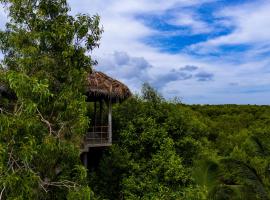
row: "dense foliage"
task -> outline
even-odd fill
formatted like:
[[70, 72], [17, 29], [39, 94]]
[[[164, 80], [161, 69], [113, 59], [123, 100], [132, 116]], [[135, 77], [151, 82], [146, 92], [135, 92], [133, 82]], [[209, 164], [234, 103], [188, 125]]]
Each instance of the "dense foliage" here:
[[1, 111], [0, 116], [0, 199], [89, 199], [90, 191], [86, 179], [86, 170], [81, 164], [79, 157], [79, 149], [81, 140], [88, 127], [87, 106], [84, 94], [84, 87], [87, 73], [91, 72], [91, 67], [94, 62], [86, 53], [97, 47], [102, 31], [99, 27], [99, 16], [80, 15], [74, 16], [69, 15], [69, 8], [65, 0], [0, 0], [1, 6], [5, 6], [9, 19], [5, 30], [0, 31], [0, 47], [4, 57], [0, 71], [0, 84], [13, 92], [13, 98], [0, 98]]
[[250, 200], [269, 199], [270, 191], [270, 127], [269, 123], [270, 117], [270, 106], [251, 106], [225, 105], [215, 106], [185, 105], [178, 102], [167, 102], [150, 87], [145, 84], [142, 97], [135, 97], [114, 108], [114, 136], [115, 144], [105, 152], [98, 168], [90, 170], [90, 184], [99, 199], [175, 199], [193, 200], [214, 199], [230, 200], [239, 199]]

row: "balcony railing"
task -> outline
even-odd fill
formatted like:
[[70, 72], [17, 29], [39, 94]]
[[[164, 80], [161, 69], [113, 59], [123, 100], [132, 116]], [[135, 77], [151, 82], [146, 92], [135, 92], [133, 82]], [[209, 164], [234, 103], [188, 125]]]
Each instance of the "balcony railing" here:
[[87, 133], [85, 137], [85, 145], [89, 146], [87, 147], [96, 146], [106, 146], [110, 145], [109, 134], [109, 126], [95, 126], [91, 128], [90, 132]]

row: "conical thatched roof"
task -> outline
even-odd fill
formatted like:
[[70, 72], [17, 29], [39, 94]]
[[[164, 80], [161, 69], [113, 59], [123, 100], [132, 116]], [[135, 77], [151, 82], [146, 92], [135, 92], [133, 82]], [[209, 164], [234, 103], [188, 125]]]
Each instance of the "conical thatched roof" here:
[[132, 94], [128, 87], [119, 81], [112, 78], [101, 72], [97, 71], [93, 71], [88, 77], [88, 82], [87, 91], [89, 96], [92, 97], [98, 97], [103, 98], [110, 99], [114, 102], [117, 102], [122, 101], [130, 97]]

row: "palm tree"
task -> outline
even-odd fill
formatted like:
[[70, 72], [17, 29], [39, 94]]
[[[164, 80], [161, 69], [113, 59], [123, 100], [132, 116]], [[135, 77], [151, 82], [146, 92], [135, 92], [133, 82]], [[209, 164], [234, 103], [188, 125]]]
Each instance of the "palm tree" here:
[[193, 176], [196, 184], [206, 188], [208, 193], [208, 200], [254, 200], [256, 199], [260, 200], [268, 200], [269, 198], [266, 188], [264, 184], [261, 179], [256, 172], [256, 170], [252, 168], [248, 165], [241, 161], [229, 158], [225, 158], [218, 161], [204, 160], [199, 161], [193, 171]]

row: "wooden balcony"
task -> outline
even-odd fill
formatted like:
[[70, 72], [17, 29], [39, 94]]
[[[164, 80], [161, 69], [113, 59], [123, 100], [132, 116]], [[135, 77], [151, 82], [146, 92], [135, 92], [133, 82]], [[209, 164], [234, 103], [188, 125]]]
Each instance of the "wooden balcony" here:
[[112, 142], [112, 140], [110, 132], [110, 126], [95, 126], [90, 129], [90, 131], [85, 136], [84, 141], [82, 147], [82, 152], [88, 152], [88, 149], [92, 147], [98, 147], [111, 146]]
[[92, 130], [86, 134], [85, 141], [87, 144], [96, 146], [97, 145], [101, 145], [108, 144], [110, 143], [109, 132], [109, 126], [94, 126], [96, 127], [92, 127]]
[[[111, 146], [112, 142], [112, 108], [111, 101], [107, 101], [107, 102], [101, 99], [95, 99], [92, 106], [93, 110], [92, 116], [90, 115], [91, 124], [92, 126], [88, 131], [85, 136], [81, 146], [81, 152], [89, 152], [89, 148], [96, 147], [102, 147]], [[99, 103], [99, 106], [97, 106], [97, 103]]]

